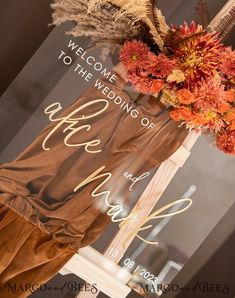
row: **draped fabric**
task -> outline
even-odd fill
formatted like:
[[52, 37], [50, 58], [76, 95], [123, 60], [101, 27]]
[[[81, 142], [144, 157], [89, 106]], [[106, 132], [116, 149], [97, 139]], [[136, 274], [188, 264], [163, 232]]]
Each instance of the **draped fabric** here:
[[[66, 146], [65, 138], [72, 129], [67, 122], [58, 127], [58, 122], [54, 121], [46, 127], [28, 147], [13, 161], [0, 165], [0, 202], [2, 206], [0, 217], [0, 248], [1, 262], [0, 289], [10, 278], [20, 281], [27, 280], [28, 274], [38, 282], [49, 280], [68, 260], [73, 254], [78, 252], [80, 248], [94, 242], [104, 231], [110, 221], [107, 210], [99, 207], [104, 204], [104, 195], [93, 196], [92, 192], [103, 181], [99, 178], [86, 184], [74, 191], [75, 187], [96, 171], [102, 167], [102, 173], [112, 173], [111, 178], [99, 188], [99, 192], [110, 190], [109, 202], [127, 202], [131, 194], [129, 190], [130, 182], [122, 174], [127, 171], [138, 176], [145, 172], [158, 168], [160, 164], [176, 151], [187, 135], [186, 130], [170, 119], [168, 111], [161, 103], [149, 101], [147, 105], [135, 102], [127, 92], [123, 91], [124, 81], [119, 77], [113, 85], [105, 79], [100, 80], [134, 110], [139, 115], [135, 118], [131, 113], [124, 109], [112, 99], [107, 99], [102, 90], [95, 87], [90, 88], [67, 109], [61, 114], [52, 116], [56, 118], [65, 117], [80, 107], [88, 105], [71, 117], [79, 119], [77, 126], [85, 126], [67, 139], [70, 144], [82, 144], [90, 140], [100, 140], [99, 144], [89, 147], [87, 152], [84, 145], [78, 146]], [[141, 121], [144, 117], [154, 124], [153, 128], [144, 127]], [[8, 251], [4, 250], [13, 240], [15, 248]], [[43, 150], [42, 145], [52, 130], [53, 132], [48, 139]], [[104, 101], [99, 99], [106, 99], [108, 104], [104, 110]], [[43, 247], [35, 251], [35, 247]], [[14, 241], [12, 235], [17, 235]], [[90, 103], [97, 100], [95, 104]]]
[[10, 208], [2, 204], [0, 207], [0, 297], [9, 298], [15, 298], [26, 297], [33, 293], [39, 286], [44, 284], [60, 270], [60, 268], [64, 266], [74, 254], [69, 248], [69, 244], [64, 244], [60, 242], [52, 236], [42, 231], [35, 225], [27, 221], [21, 216]]

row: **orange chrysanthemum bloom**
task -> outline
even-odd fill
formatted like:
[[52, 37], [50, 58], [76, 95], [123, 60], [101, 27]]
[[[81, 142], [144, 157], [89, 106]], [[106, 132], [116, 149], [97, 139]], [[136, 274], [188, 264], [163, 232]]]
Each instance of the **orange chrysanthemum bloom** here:
[[148, 60], [149, 48], [146, 44], [140, 41], [135, 40], [131, 41], [126, 41], [120, 52], [120, 59], [128, 71], [137, 67], [145, 67]]
[[149, 57], [149, 65], [148, 70], [150, 73], [158, 78], [166, 78], [172, 71], [176, 66], [176, 64], [175, 60], [169, 58], [163, 54], [156, 55], [150, 52]]
[[225, 74], [229, 76], [235, 77], [235, 51], [231, 51], [233, 50], [230, 48], [226, 48], [226, 49], [222, 54], [220, 58], [221, 60], [221, 62], [219, 66], [220, 70]]
[[228, 127], [229, 130], [235, 130], [235, 108], [231, 108], [233, 109], [230, 109], [230, 111], [228, 111], [224, 117], [224, 121], [226, 121], [229, 126]]
[[235, 94], [234, 90], [230, 89], [232, 90], [227, 90], [225, 96], [227, 101], [230, 102], [234, 102], [235, 100]]
[[212, 131], [218, 131], [224, 126], [224, 122], [223, 121], [219, 115], [213, 111], [208, 111], [205, 113], [196, 113], [194, 117], [189, 125], [191, 128], [202, 129], [200, 128], [208, 129]]
[[224, 91], [224, 87], [219, 80], [215, 79], [211, 79], [211, 80], [202, 81], [201, 83], [196, 86], [193, 92], [193, 93], [195, 97], [195, 107], [200, 110], [204, 112], [209, 111], [214, 111], [222, 114], [222, 113], [226, 112], [230, 109], [230, 105], [227, 102], [227, 95], [225, 89]]
[[229, 111], [228, 112], [224, 117], [224, 120], [229, 123], [230, 122], [234, 120], [235, 120], [235, 108], [233, 108]]
[[176, 58], [177, 58], [181, 68], [185, 75], [186, 79], [185, 83], [188, 85], [194, 84], [200, 81], [214, 76], [215, 74], [215, 70], [217, 69], [220, 62], [220, 53], [223, 46], [218, 39], [218, 35], [205, 32], [202, 26], [197, 25], [193, 21], [190, 26], [186, 23], [178, 29], [174, 29], [175, 37], [175, 41], [172, 42], [171, 47], [173, 51]]

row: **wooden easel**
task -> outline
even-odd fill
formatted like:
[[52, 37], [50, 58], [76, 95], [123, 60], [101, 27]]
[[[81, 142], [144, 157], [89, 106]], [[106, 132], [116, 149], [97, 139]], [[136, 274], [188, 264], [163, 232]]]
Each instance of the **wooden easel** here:
[[[104, 255], [89, 246], [84, 248], [79, 251], [79, 255], [75, 255], [59, 272], [64, 275], [72, 273], [78, 276], [90, 284], [96, 284], [99, 290], [103, 292], [108, 296], [112, 298], [123, 298], [127, 296], [131, 290], [126, 284], [131, 278], [131, 274], [119, 266], [117, 265], [127, 249], [132, 242], [134, 237], [130, 238], [125, 248], [122, 244], [124, 236], [139, 222], [137, 221], [132, 223], [130, 222], [122, 227], [113, 239], [109, 246], [105, 251]], [[180, 167], [182, 167], [189, 156], [192, 149], [199, 136], [193, 132], [190, 132], [183, 144], [169, 159], [162, 163], [147, 187], [132, 210], [133, 211], [138, 210], [139, 217], [148, 216]], [[218, 24], [219, 20], [225, 20], [231, 11], [235, 9], [235, 0], [229, 0], [227, 3], [214, 19], [211, 23], [209, 27], [211, 31], [216, 31], [218, 28]], [[76, 297], [83, 298], [93, 298], [98, 296], [98, 293], [94, 294], [90, 292], [82, 292]], [[117, 254], [110, 254], [111, 249], [115, 249]]]
[[[113, 298], [125, 298], [131, 290], [126, 284], [131, 278], [131, 274], [117, 265], [127, 249], [135, 237], [129, 239], [124, 248], [123, 244], [123, 240], [131, 229], [138, 224], [138, 219], [137, 221], [128, 223], [121, 228], [108, 247], [103, 255], [91, 247], [86, 247], [80, 250], [79, 255], [75, 255], [64, 267], [60, 272], [62, 274], [74, 273], [81, 278], [91, 284], [97, 284], [100, 291]], [[169, 159], [162, 163], [152, 179], [132, 210], [133, 211], [138, 210], [138, 216], [140, 219], [149, 215], [172, 179], [180, 167], [182, 167], [190, 154], [190, 151], [198, 138], [197, 134], [191, 132], [186, 139], [183, 144]], [[97, 295], [89, 292], [83, 292], [78, 295], [79, 298], [84, 297], [88, 298], [97, 297]], [[112, 249], [119, 253], [110, 254]]]

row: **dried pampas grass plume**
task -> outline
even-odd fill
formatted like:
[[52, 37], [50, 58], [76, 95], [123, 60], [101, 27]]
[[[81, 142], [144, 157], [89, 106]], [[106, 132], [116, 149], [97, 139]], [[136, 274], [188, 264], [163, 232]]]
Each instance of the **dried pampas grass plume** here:
[[74, 26], [72, 30], [65, 33], [75, 36], [84, 36], [89, 37], [92, 41], [92, 45], [90, 48], [101, 46], [105, 46], [107, 48], [103, 52], [113, 52], [127, 40], [137, 38], [140, 34], [140, 28], [138, 24], [130, 27], [129, 22], [129, 18], [125, 16], [120, 17], [116, 22], [113, 21], [113, 17], [117, 10], [115, 7], [108, 6], [104, 7], [98, 11], [91, 11], [88, 13], [88, 0], [54, 0], [51, 6], [53, 8], [53, 12], [52, 16], [54, 25], [59, 25], [64, 22], [69, 21], [74, 23]]
[[88, 7], [89, 11], [99, 11], [99, 8], [101, 8], [106, 4], [110, 3], [119, 8], [114, 15], [116, 23], [121, 17], [128, 17], [130, 20], [132, 26], [139, 21], [144, 22], [149, 28], [154, 41], [157, 45], [161, 51], [165, 51], [163, 37], [169, 29], [167, 24], [159, 9], [155, 8], [154, 1], [148, 0], [92, 0], [88, 0]]

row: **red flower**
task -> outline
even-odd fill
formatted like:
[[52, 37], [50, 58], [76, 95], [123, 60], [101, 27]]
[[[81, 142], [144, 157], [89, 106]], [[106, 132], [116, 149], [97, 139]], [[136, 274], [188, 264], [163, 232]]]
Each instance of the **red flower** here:
[[135, 85], [135, 84], [139, 83], [142, 79], [148, 79], [149, 75], [149, 72], [148, 71], [143, 69], [135, 68], [136, 69], [129, 70], [127, 73], [127, 77], [130, 82]]
[[225, 96], [227, 101], [230, 102], [234, 102], [235, 98], [235, 94], [234, 90], [228, 90], [224, 93], [226, 93]]
[[148, 69], [150, 73], [159, 78], [166, 78], [172, 71], [176, 66], [176, 62], [174, 60], [170, 60], [168, 57], [163, 54], [159, 54], [158, 56], [152, 53], [150, 53], [149, 56], [149, 65]]
[[127, 75], [128, 80], [132, 83], [135, 90], [141, 93], [148, 94], [152, 94], [159, 93], [162, 89], [164, 85], [164, 81], [160, 79], [154, 79], [149, 77], [149, 72], [142, 69], [134, 69], [136, 70], [129, 71]]
[[213, 33], [208, 33], [200, 26], [195, 24], [193, 21], [190, 26], [186, 23], [178, 28], [174, 28], [170, 34], [172, 41], [170, 41], [170, 46], [174, 54], [177, 59], [181, 69], [184, 73], [186, 78], [185, 83], [186, 87], [197, 83], [203, 79], [207, 79], [212, 77], [215, 75], [215, 71], [218, 67], [220, 63], [220, 53], [223, 48], [223, 46], [219, 41], [217, 34]]
[[148, 94], [152, 94], [159, 93], [162, 89], [164, 85], [164, 81], [163, 81], [159, 79], [141, 78], [140, 78], [138, 82], [135, 84], [134, 85], [134, 89], [139, 92], [141, 93]]
[[179, 90], [178, 90], [176, 94], [177, 94], [177, 98], [178, 98], [180, 103], [183, 104], [188, 105], [194, 102], [195, 100], [194, 95], [187, 89], [181, 89]]
[[146, 44], [140, 41], [135, 40], [131, 41], [126, 41], [120, 52], [120, 59], [128, 71], [137, 67], [145, 67], [148, 60], [149, 48]]
[[229, 76], [235, 76], [235, 51], [231, 51], [233, 50], [230, 48], [226, 48], [226, 50], [222, 53], [221, 58], [221, 62], [219, 66], [220, 70], [225, 74]]
[[229, 110], [230, 107], [226, 100], [227, 99], [227, 95], [224, 89], [224, 87], [220, 82], [219, 80], [215, 79], [210, 79], [212, 80], [203, 81], [197, 86], [195, 88], [193, 92], [193, 93], [195, 97], [195, 107], [200, 110], [204, 112], [209, 111], [214, 111], [219, 113], [223, 113]]
[[231, 131], [223, 129], [222, 131], [217, 134], [216, 140], [216, 144], [218, 148], [226, 153], [235, 155], [235, 130], [231, 130]]
[[228, 112], [224, 117], [224, 119], [226, 122], [230, 122], [234, 120], [235, 120], [235, 108], [233, 108], [229, 111]]
[[195, 21], [192, 21], [190, 25], [186, 22], [184, 22], [184, 24], [179, 26], [179, 29], [177, 26], [173, 26], [172, 30], [178, 38], [182, 39], [200, 33], [204, 31], [202, 26], [195, 23]]

